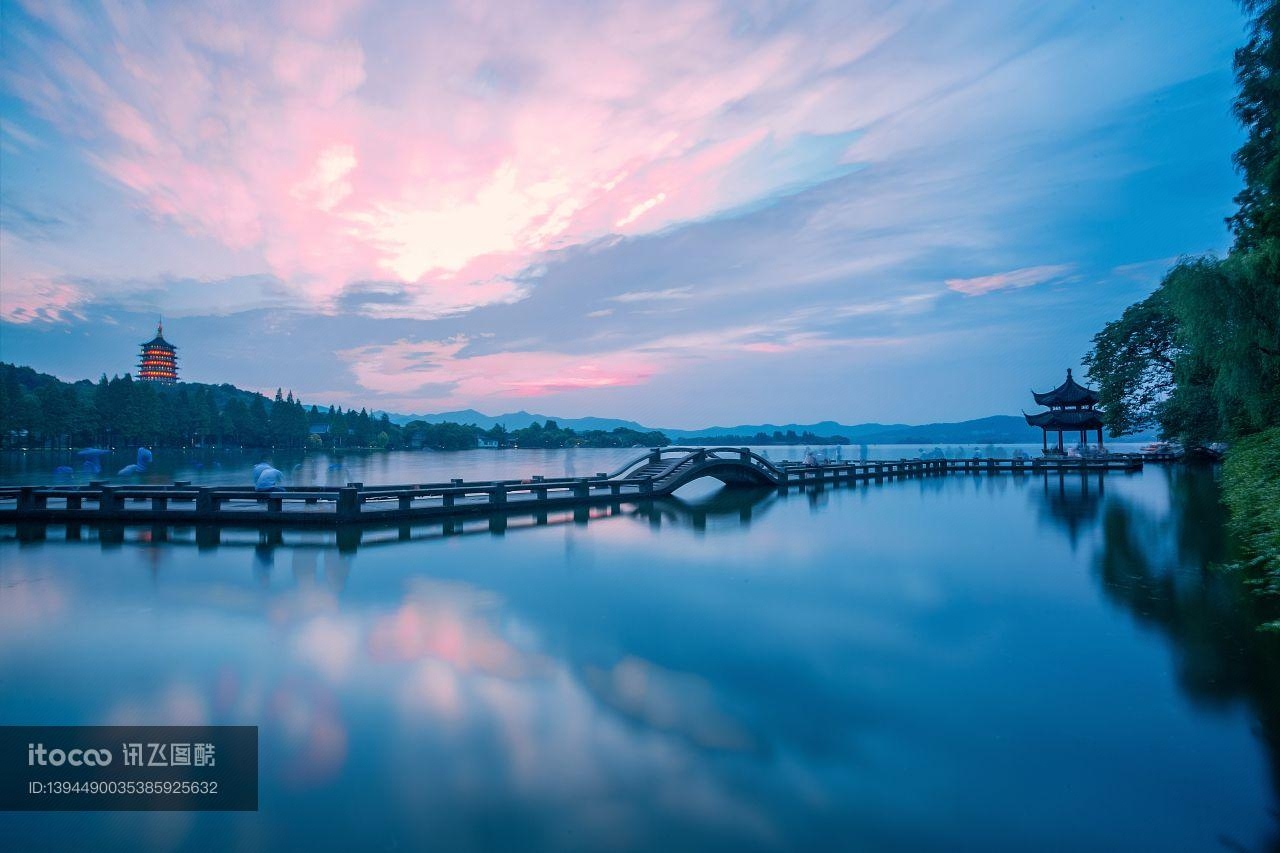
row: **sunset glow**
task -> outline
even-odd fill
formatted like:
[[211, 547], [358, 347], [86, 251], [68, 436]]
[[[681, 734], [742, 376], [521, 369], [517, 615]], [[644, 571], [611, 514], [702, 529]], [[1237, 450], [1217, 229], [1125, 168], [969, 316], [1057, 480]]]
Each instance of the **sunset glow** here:
[[[1167, 237], [1159, 222], [1231, 194], [1234, 127], [1220, 106], [1241, 21], [1232, 9], [1135, 3], [1129, 11], [1049, 5], [1012, 15], [1000, 4], [943, 3], [915, 8], [875, 2], [770, 8], [720, 2], [581, 4], [562, 16], [514, 3], [389, 4], [327, 0], [220, 5], [7, 3], [2, 145], [6, 177], [2, 212], [4, 357], [75, 378], [128, 367], [128, 352], [160, 313], [184, 345], [190, 379], [293, 389], [310, 401], [420, 410], [462, 404], [499, 409], [536, 396], [560, 410], [684, 420], [672, 401], [749, 372], [783, 388], [796, 377], [830, 370], [866, 393], [859, 411], [811, 411], [812, 417], [928, 417], [927, 406], [884, 383], [891, 375], [924, 392], [954, 371], [1015, 359], [1043, 360], [1041, 374], [1080, 357], [1077, 330], [1023, 352], [1006, 324], [1045, 328], [1039, 311], [1123, 304], [1155, 282], [1132, 271], [1191, 245], [1214, 251], [1226, 243], [1219, 216], [1180, 216], [1185, 233]], [[943, 366], [920, 359], [920, 342], [984, 339]], [[723, 419], [772, 417], [740, 396], [707, 401]], [[1011, 409], [1023, 389], [1011, 384], [963, 414]], [[852, 354], [889, 338], [902, 342], [875, 364]], [[736, 346], [709, 349], [698, 342], [733, 339], [743, 327], [760, 331]], [[1200, 133], [1169, 134], [1167, 124], [1184, 112]], [[1123, 222], [1099, 221], [1102, 209], [1128, 209]], [[1177, 170], [1195, 168], [1202, 180], [1180, 184]], [[218, 346], [239, 333], [244, 347]]]

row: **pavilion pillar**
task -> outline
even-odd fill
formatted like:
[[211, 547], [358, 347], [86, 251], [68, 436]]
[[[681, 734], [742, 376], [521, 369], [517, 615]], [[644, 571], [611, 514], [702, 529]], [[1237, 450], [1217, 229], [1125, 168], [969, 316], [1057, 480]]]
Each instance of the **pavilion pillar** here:
[[1042, 428], [1042, 452], [1047, 452], [1048, 447], [1047, 440], [1047, 429]]
[[1064, 452], [1064, 446], [1063, 431], [1060, 429], [1058, 432], [1057, 450], [1061, 453]]
[[1080, 443], [1082, 447], [1087, 446], [1086, 430], [1081, 429], [1080, 432]]
[[1100, 426], [1097, 430], [1098, 447], [1102, 450], [1103, 444], [1103, 431]]

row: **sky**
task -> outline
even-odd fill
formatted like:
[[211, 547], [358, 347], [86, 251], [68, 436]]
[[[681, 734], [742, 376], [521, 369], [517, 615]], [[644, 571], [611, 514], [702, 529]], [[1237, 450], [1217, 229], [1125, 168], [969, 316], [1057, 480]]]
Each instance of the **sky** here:
[[363, 2], [359, 0], [67, 4], [0, 0], [0, 358], [73, 380], [130, 371], [161, 315], [186, 380], [292, 391], [306, 402], [418, 413], [465, 409], [618, 417], [675, 428], [767, 422], [933, 422], [1018, 412], [1078, 364], [1096, 330], [1153, 289], [1177, 257], [1227, 250], [1224, 222], [1240, 184], [1229, 158], [1244, 136], [1231, 114], [1231, 52], [1244, 41], [1244, 18], [1231, 0], [1120, 2], [561, 2]]

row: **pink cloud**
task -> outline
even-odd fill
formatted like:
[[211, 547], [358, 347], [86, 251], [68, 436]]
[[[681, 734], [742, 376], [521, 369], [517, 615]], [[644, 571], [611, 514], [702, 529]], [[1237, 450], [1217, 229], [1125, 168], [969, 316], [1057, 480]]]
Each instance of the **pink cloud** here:
[[947, 287], [968, 296], [977, 296], [1000, 290], [1024, 288], [1061, 278], [1073, 270], [1073, 265], [1044, 265], [1017, 269], [1002, 273], [967, 279], [949, 279], [945, 282]]
[[831, 97], [850, 100], [823, 76], [869, 49], [896, 26], [882, 18], [863, 22], [857, 40], [830, 27], [804, 38], [788, 33], [742, 35], [733, 11], [711, 2], [682, 2], [660, 11], [639, 3], [608, 4], [553, 18], [530, 6], [472, 4], [427, 12], [410, 5], [376, 15], [356, 2], [289, 2], [212, 10], [176, 4], [140, 9], [129, 15], [45, 15], [57, 37], [27, 32], [48, 59], [15, 70], [16, 90], [42, 116], [80, 140], [93, 164], [149, 212], [238, 251], [258, 251], [266, 266], [314, 306], [328, 308], [351, 282], [393, 280], [405, 285], [408, 298], [380, 312], [431, 318], [521, 296], [512, 282], [550, 251], [614, 233], [645, 233], [765, 197], [797, 179], [747, 162], [749, 153], [766, 140], [781, 147], [807, 134], [849, 130], [875, 117], [849, 108], [834, 128]]
[[[464, 336], [438, 341], [399, 341], [338, 351], [361, 388], [384, 395], [384, 402], [411, 408], [429, 405], [483, 405], [497, 401], [642, 385], [693, 362], [741, 357], [771, 358], [809, 351], [899, 346], [909, 339], [886, 336], [872, 337], [841, 337], [798, 328], [801, 315], [773, 317], [769, 324], [752, 324], [664, 336], [623, 349], [605, 349], [581, 354], [528, 349], [469, 354], [470, 339]], [[309, 390], [308, 397], [340, 399], [348, 395]], [[368, 397], [362, 392], [351, 399]]]
[[489, 397], [532, 397], [562, 391], [628, 386], [644, 383], [659, 370], [653, 359], [621, 352], [578, 355], [543, 351], [518, 351], [464, 355], [468, 340], [461, 337], [443, 341], [407, 342], [361, 347], [340, 352], [362, 387], [376, 392], [409, 396], [417, 394], [436, 400], [472, 400]]
[[22, 324], [40, 321], [56, 321], [80, 316], [76, 308], [87, 296], [80, 287], [62, 280], [52, 269], [31, 259], [26, 245], [7, 232], [0, 230], [0, 297], [0, 320]]

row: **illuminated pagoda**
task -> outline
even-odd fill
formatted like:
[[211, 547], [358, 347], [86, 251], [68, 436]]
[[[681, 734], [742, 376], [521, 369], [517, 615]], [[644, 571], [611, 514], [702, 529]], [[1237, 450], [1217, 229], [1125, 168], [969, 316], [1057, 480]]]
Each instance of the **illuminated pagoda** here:
[[1080, 446], [1087, 447], [1087, 432], [1096, 430], [1098, 450], [1103, 449], [1102, 414], [1095, 407], [1099, 400], [1097, 393], [1077, 383], [1072, 376], [1072, 370], [1068, 369], [1064, 383], [1049, 392], [1041, 393], [1031, 392], [1037, 404], [1048, 407], [1048, 411], [1035, 414], [1024, 414], [1027, 424], [1042, 428], [1044, 453], [1049, 453], [1048, 432], [1053, 431], [1058, 433], [1056, 452], [1060, 454], [1064, 453], [1063, 433], [1079, 431]]
[[138, 377], [142, 380], [174, 385], [178, 377], [176, 347], [164, 339], [162, 321], [158, 325], [155, 337], [141, 346]]

